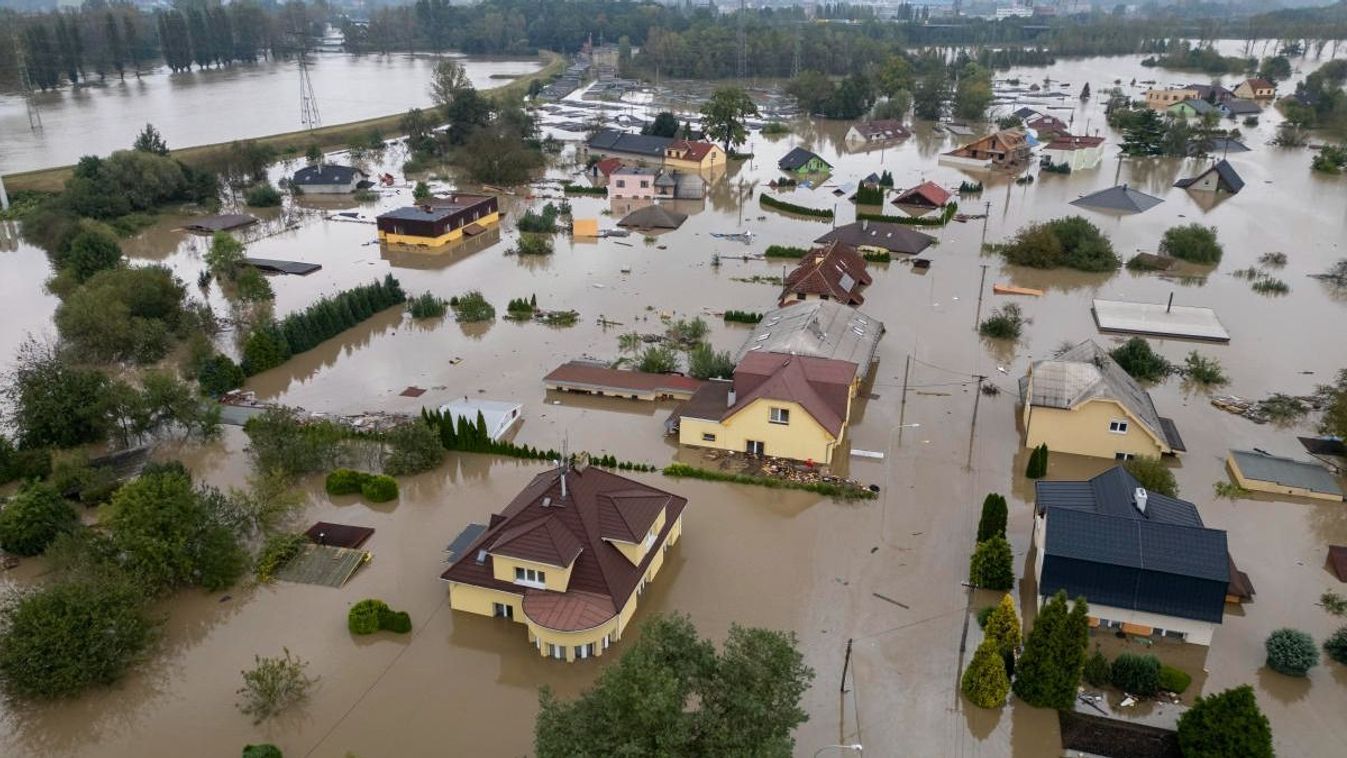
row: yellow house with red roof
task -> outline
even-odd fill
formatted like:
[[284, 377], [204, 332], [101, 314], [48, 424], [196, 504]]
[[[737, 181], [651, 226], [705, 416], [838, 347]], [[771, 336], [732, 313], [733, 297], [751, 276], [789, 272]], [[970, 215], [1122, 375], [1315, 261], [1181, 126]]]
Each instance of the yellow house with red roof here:
[[726, 163], [726, 154], [720, 146], [713, 143], [679, 139], [672, 142], [665, 148], [664, 167], [668, 169], [678, 169], [697, 172], [724, 167]]

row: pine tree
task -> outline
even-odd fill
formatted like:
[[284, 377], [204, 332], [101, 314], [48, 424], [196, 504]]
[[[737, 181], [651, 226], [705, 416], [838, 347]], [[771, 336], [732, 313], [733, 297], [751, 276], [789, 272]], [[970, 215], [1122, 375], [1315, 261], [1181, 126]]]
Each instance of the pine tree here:
[[1013, 565], [1013, 554], [1010, 546], [1004, 537], [994, 536], [988, 540], [978, 543], [970, 559], [969, 580], [971, 584], [979, 588], [995, 590], [1010, 590], [1014, 584]]
[[1004, 705], [1010, 689], [1010, 683], [1001, 655], [992, 639], [986, 639], [977, 649], [961, 680], [961, 689], [965, 696], [975, 705], [982, 708], [998, 708]]
[[1022, 633], [1020, 621], [1016, 610], [1015, 603], [1011, 595], [1005, 594], [988, 618], [984, 630], [985, 639], [995, 642], [997, 651], [1003, 656], [1008, 654], [1013, 655], [1020, 647], [1022, 640]]
[[977, 535], [977, 542], [982, 542], [993, 536], [1005, 536], [1007, 517], [1007, 502], [1002, 495], [995, 493], [989, 493], [984, 500]]
[[1049, 450], [1045, 442], [1034, 449], [1030, 456], [1026, 469], [1026, 477], [1032, 479], [1039, 479], [1047, 474]]
[[1068, 611], [1066, 591], [1059, 591], [1043, 605], [1027, 638], [1023, 653], [1017, 661], [1014, 691], [1022, 700], [1034, 706], [1068, 710], [1073, 707], [1088, 645], [1088, 605], [1079, 597]]

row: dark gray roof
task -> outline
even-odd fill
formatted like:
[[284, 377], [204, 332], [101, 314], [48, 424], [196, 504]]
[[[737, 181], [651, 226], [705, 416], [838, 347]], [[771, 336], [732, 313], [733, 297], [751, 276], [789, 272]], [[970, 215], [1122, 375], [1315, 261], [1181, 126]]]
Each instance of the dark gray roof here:
[[837, 241], [851, 247], [867, 246], [884, 249], [890, 252], [916, 255], [937, 241], [935, 237], [896, 223], [868, 221], [862, 220], [835, 228], [815, 240], [816, 243], [825, 244]]
[[1336, 479], [1329, 471], [1317, 464], [1253, 451], [1231, 450], [1230, 455], [1245, 478], [1342, 497], [1343, 492]]
[[245, 263], [259, 270], [280, 273], [303, 276], [314, 272], [323, 268], [320, 264], [305, 262], [258, 258], [244, 258]]
[[687, 214], [670, 210], [658, 205], [651, 205], [636, 210], [623, 217], [617, 224], [619, 226], [646, 229], [678, 229], [687, 218]]
[[1143, 212], [1163, 202], [1163, 200], [1131, 188], [1124, 184], [1083, 196], [1069, 204], [1082, 207], [1131, 213]]
[[668, 145], [672, 143], [672, 138], [627, 133], [611, 129], [603, 129], [593, 136], [588, 142], [589, 149], [601, 152], [609, 151], [649, 156], [662, 158]]
[[486, 525], [474, 523], [469, 523], [454, 539], [445, 549], [449, 554], [448, 560], [452, 562], [461, 556], [462, 552], [480, 537], [487, 529]]
[[1091, 603], [1219, 623], [1222, 619], [1230, 562], [1225, 531], [1205, 528], [1194, 504], [1148, 491], [1144, 513], [1134, 504], [1139, 482], [1121, 467], [1115, 467], [1087, 482], [1036, 482], [1036, 509], [1045, 516], [1042, 575], [1039, 592], [1046, 597], [1063, 588], [1071, 597], [1083, 596]]
[[779, 168], [786, 170], [795, 170], [805, 165], [812, 159], [816, 158], [825, 164], [831, 166], [819, 156], [812, 152], [801, 147], [795, 147], [778, 161]]
[[446, 218], [461, 209], [456, 207], [441, 207], [431, 206], [427, 209], [419, 206], [407, 206], [380, 214], [376, 219], [384, 219], [384, 218], [415, 221], [436, 221]]
[[1242, 142], [1236, 139], [1221, 137], [1213, 137], [1208, 140], [1211, 152], [1227, 153], [1236, 152], [1247, 152], [1251, 150]]
[[1225, 112], [1232, 116], [1239, 115], [1250, 115], [1262, 113], [1259, 105], [1251, 100], [1236, 98], [1223, 103], [1221, 107]]
[[1232, 166], [1227, 160], [1222, 160], [1195, 176], [1178, 180], [1174, 183], [1174, 187], [1186, 188], [1195, 184], [1214, 171], [1219, 175], [1219, 188], [1232, 193], [1237, 193], [1243, 188], [1244, 182]]
[[359, 176], [364, 177], [365, 173], [353, 167], [330, 164], [307, 166], [296, 171], [291, 182], [299, 186], [349, 184]]

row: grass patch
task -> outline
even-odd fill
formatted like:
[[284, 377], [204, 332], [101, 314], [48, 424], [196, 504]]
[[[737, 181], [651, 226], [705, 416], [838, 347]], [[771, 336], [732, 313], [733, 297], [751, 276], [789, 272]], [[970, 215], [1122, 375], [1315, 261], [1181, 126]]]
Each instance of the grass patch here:
[[869, 490], [854, 486], [846, 486], [828, 482], [798, 482], [774, 478], [712, 471], [678, 463], [665, 466], [662, 473], [666, 476], [677, 478], [689, 478], [761, 486], [774, 489], [795, 489], [811, 492], [840, 500], [862, 500], [873, 499], [877, 496]]

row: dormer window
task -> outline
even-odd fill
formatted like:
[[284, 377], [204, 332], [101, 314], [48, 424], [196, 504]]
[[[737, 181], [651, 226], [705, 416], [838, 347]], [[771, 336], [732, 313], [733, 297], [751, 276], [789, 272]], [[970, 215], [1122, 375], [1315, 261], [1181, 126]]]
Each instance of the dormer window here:
[[515, 583], [539, 589], [546, 589], [546, 580], [544, 571], [520, 567], [515, 567]]

